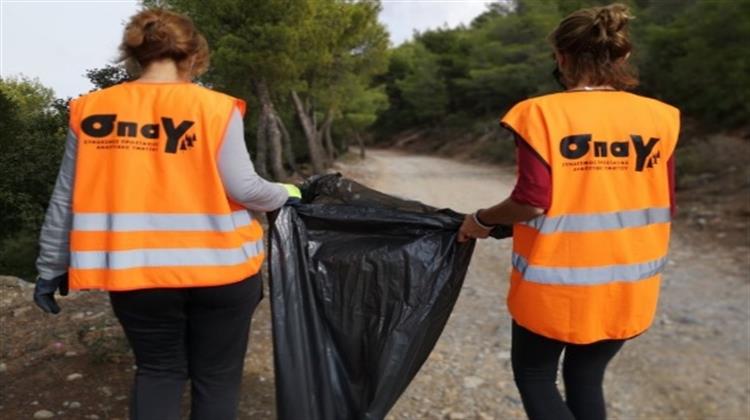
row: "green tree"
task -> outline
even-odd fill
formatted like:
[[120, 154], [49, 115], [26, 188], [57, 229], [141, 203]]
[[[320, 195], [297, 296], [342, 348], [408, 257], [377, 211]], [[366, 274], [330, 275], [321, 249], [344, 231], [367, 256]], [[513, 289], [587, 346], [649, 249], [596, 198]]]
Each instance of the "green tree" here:
[[[304, 65], [301, 82], [291, 89], [291, 94], [296, 112], [309, 146], [315, 171], [319, 172], [335, 157], [336, 151], [332, 137], [332, 124], [348, 101], [357, 100], [350, 95], [365, 91], [355, 88], [356, 84], [368, 84], [373, 76], [385, 70], [388, 35], [383, 26], [376, 20], [381, 6], [376, 2], [351, 3], [326, 0], [316, 1], [316, 15], [312, 17], [306, 35], [313, 40], [300, 60]], [[320, 156], [324, 151], [326, 156]]]
[[473, 28], [466, 36], [472, 46], [468, 59], [468, 76], [456, 82], [464, 96], [459, 101], [464, 109], [468, 109], [475, 115], [491, 115], [496, 116], [516, 102], [527, 97], [557, 90], [551, 73], [555, 66], [552, 56], [552, 49], [546, 38], [561, 16], [555, 3], [551, 1], [544, 2], [527, 1], [519, 3], [517, 13], [498, 13]]
[[348, 91], [351, 80], [346, 76], [351, 73], [359, 74], [360, 83], [369, 84], [371, 75], [384, 69], [388, 35], [376, 18], [381, 6], [376, 2], [351, 2], [331, 0], [218, 0], [210, 2], [195, 0], [144, 1], [145, 6], [166, 6], [188, 14], [207, 38], [213, 51], [211, 68], [201, 81], [258, 105], [259, 116], [257, 123], [256, 166], [262, 174], [268, 164], [277, 179], [285, 176], [284, 159], [289, 167], [295, 167], [292, 146], [297, 129], [288, 130], [284, 122], [288, 113], [283, 107], [290, 106], [296, 113], [314, 172], [322, 172], [335, 150], [331, 134], [334, 121], [341, 116], [341, 110], [348, 98], [342, 93]]
[[186, 13], [193, 19], [200, 30], [206, 37], [213, 50], [213, 65], [203, 79], [209, 84], [249, 101], [255, 97], [260, 108], [257, 126], [255, 165], [259, 173], [266, 174], [269, 161], [276, 179], [286, 177], [283, 166], [282, 133], [279, 124], [280, 119], [274, 105], [274, 97], [278, 87], [296, 78], [299, 69], [295, 58], [302, 47], [301, 30], [305, 27], [312, 5], [303, 0], [219, 0], [208, 2], [200, 0], [169, 0], [160, 3]]
[[348, 148], [349, 138], [353, 138], [359, 146], [359, 153], [361, 158], [365, 158], [365, 133], [375, 122], [379, 113], [388, 107], [388, 99], [383, 86], [373, 88], [369, 88], [358, 80], [355, 80], [348, 84], [350, 89], [347, 93], [347, 97], [350, 98], [342, 107], [341, 112], [341, 130], [346, 139], [344, 145], [344, 149]]
[[399, 91], [404, 102], [410, 109], [415, 123], [425, 123], [434, 122], [445, 115], [449, 99], [445, 81], [439, 72], [438, 57], [425, 48], [422, 43], [417, 42], [400, 48], [395, 54], [402, 55], [402, 59], [411, 71], [402, 79], [396, 80], [395, 84]]
[[750, 118], [750, 59], [750, 0], [722, 1], [703, 1], [683, 3], [681, 8], [672, 9], [672, 20], [664, 16], [662, 3], [653, 0], [644, 11], [646, 23], [644, 29], [638, 34], [645, 52], [639, 56], [643, 91], [664, 99], [678, 106], [684, 113], [714, 126], [736, 127], [747, 123]]
[[0, 129], [3, 134], [0, 138], [0, 147], [3, 151], [0, 155], [0, 273], [9, 273], [28, 278], [34, 274], [34, 260], [36, 256], [38, 234], [57, 174], [62, 153], [67, 125], [67, 113], [65, 101], [53, 99], [55, 94], [36, 80], [25, 78], [16, 78], [9, 80], [0, 80]]
[[124, 66], [120, 65], [114, 65], [108, 64], [103, 67], [86, 70], [86, 76], [94, 86], [94, 90], [104, 89], [130, 80], [131, 78]]
[[54, 97], [54, 93], [52, 89], [46, 87], [37, 79], [30, 78], [23, 76], [4, 78], [0, 84], [0, 90], [17, 108], [17, 117], [26, 125], [30, 124], [33, 120], [39, 118], [45, 114], [50, 112]]

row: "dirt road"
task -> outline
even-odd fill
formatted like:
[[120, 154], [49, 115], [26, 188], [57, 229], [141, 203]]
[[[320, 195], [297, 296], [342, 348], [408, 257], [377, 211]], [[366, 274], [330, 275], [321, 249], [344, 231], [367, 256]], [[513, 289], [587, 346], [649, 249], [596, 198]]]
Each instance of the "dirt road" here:
[[[627, 344], [614, 361], [606, 379], [611, 418], [686, 419], [750, 419], [750, 248], [724, 249], [713, 238], [687, 230], [678, 221], [675, 226], [669, 267], [666, 271], [657, 321], [649, 332]], [[510, 267], [510, 241], [485, 240], [478, 244], [461, 296], [441, 338], [430, 358], [392, 412], [393, 419], [455, 418], [502, 419], [522, 417], [522, 408], [512, 380], [509, 357], [510, 339], [510, 320], [504, 305]], [[349, 165], [354, 174], [370, 185], [382, 191], [465, 212], [493, 204], [506, 196], [515, 181], [512, 169], [462, 163], [433, 157], [404, 155], [396, 152], [374, 151], [362, 165]]]
[[[627, 344], [614, 361], [605, 381], [612, 419], [750, 419], [750, 247], [728, 248], [706, 233], [692, 230], [676, 222], [670, 264], [667, 268], [657, 322], [649, 332]], [[0, 419], [26, 419], [45, 411], [59, 419], [126, 419], [127, 395], [132, 375], [132, 358], [103, 293], [81, 293], [62, 299], [63, 314], [53, 317], [42, 314], [30, 303], [31, 288], [18, 286], [14, 279], [0, 279]], [[505, 419], [524, 418], [510, 369], [510, 321], [504, 305], [509, 267], [510, 241], [485, 240], [478, 244], [461, 296], [433, 353], [388, 418], [393, 419]], [[407, 155], [388, 151], [371, 151], [367, 160], [340, 164], [337, 170], [381, 191], [467, 212], [505, 198], [514, 182], [513, 168], [469, 164], [433, 157]], [[240, 412], [240, 419], [274, 419], [274, 405], [269, 306], [265, 299], [255, 318], [247, 359]]]

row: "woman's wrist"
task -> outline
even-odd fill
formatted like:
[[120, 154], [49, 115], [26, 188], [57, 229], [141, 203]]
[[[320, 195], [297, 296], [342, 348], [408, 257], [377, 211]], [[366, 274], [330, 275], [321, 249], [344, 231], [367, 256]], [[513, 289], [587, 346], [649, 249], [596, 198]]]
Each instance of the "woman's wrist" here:
[[495, 226], [487, 223], [481, 218], [480, 213], [483, 209], [479, 209], [472, 214], [473, 219], [476, 224], [483, 229], [488, 230], [492, 230]]

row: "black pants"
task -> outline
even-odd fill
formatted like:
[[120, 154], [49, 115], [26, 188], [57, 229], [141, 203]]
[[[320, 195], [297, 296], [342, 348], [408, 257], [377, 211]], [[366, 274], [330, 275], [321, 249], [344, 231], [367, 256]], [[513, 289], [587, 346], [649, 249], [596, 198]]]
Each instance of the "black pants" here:
[[[585, 345], [574, 345], [550, 339], [534, 333], [513, 322], [512, 337], [512, 365], [516, 384], [520, 393], [525, 410], [531, 420], [561, 419], [568, 420], [601, 420], [606, 418], [606, 411], [602, 385], [606, 366], [624, 344], [624, 340], [607, 340]], [[564, 349], [563, 374], [566, 398], [564, 402], [556, 385], [558, 362]]]
[[171, 289], [150, 289], [110, 293], [110, 299], [115, 313], [122, 326], [134, 352], [137, 367], [130, 405], [130, 418], [134, 420], [180, 420], [181, 397], [186, 380], [191, 380], [191, 420], [225, 420], [236, 419], [240, 387], [251, 319], [254, 311], [262, 296], [262, 284], [259, 275], [236, 283], [214, 287]]

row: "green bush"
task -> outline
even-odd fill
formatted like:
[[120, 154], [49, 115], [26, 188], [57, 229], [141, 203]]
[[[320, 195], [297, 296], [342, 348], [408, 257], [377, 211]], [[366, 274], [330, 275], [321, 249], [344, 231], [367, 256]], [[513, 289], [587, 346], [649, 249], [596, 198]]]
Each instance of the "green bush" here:
[[0, 80], [0, 147], [3, 151], [0, 155], [0, 274], [10, 274], [31, 279], [35, 274], [34, 262], [37, 254], [38, 234], [57, 174], [61, 159], [67, 127], [67, 108], [64, 101], [54, 100], [51, 91], [35, 80], [21, 79]]
[[[546, 38], [564, 16], [576, 9], [610, 3], [605, 0], [516, 0], [494, 4], [467, 27], [430, 30], [417, 35], [414, 40], [392, 50], [388, 72], [382, 78], [390, 106], [381, 112], [375, 126], [381, 138], [405, 130], [420, 128], [453, 127], [453, 116], [463, 114], [480, 121], [485, 115], [498, 114], [524, 98], [559, 90], [551, 74], [555, 64], [552, 58], [552, 48]], [[630, 24], [634, 42], [633, 60], [640, 70], [641, 84], [638, 93], [661, 99], [681, 109], [683, 115], [713, 128], [727, 129], [746, 126], [750, 118], [750, 66], [748, 42], [750, 38], [750, 0], [626, 0], [637, 19]]]
[[11, 275], [29, 280], [33, 279], [36, 275], [35, 261], [38, 253], [38, 232], [25, 230], [16, 233], [0, 240], [0, 272], [4, 275]]

